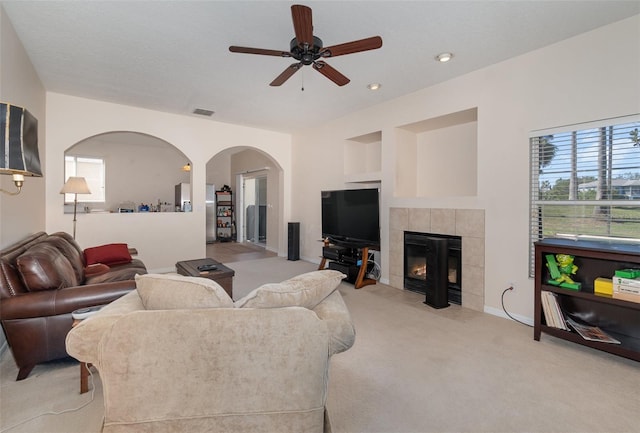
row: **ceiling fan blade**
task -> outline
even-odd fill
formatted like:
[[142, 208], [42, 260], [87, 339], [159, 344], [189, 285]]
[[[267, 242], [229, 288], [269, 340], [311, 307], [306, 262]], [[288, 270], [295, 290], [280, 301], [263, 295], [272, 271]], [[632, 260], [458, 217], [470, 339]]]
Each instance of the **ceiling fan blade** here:
[[312, 12], [311, 8], [303, 5], [292, 5], [291, 9], [292, 13], [292, 17], [295, 34], [299, 46], [306, 44], [310, 47], [313, 47], [313, 35]]
[[280, 86], [285, 82], [298, 70], [303, 66], [301, 62], [295, 63], [291, 65], [286, 69], [277, 77], [270, 83], [270, 86]]
[[291, 54], [289, 52], [274, 50], [245, 47], [234, 46], [230, 46], [229, 49], [230, 52], [239, 53], [253, 54], [273, 56], [282, 57], [291, 57]]
[[379, 36], [372, 37], [354, 41], [345, 43], [323, 48], [322, 53], [322, 57], [333, 57], [364, 51], [376, 49], [380, 48], [382, 45], [382, 38]]
[[339, 86], [343, 86], [349, 83], [350, 81], [347, 77], [342, 74], [328, 64], [323, 61], [317, 61], [313, 63], [313, 68], [315, 69], [329, 79]]

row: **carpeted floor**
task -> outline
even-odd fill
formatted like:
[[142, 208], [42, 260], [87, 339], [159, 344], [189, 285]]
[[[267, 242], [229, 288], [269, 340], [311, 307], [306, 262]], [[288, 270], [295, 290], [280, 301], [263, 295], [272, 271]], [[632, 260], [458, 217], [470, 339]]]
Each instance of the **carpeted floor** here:
[[[357, 290], [347, 283], [341, 283], [340, 290], [351, 312], [357, 334], [355, 347], [332, 358], [327, 402], [334, 433], [519, 432], [636, 432], [640, 423], [640, 363], [617, 357], [546, 336], [539, 342], [533, 341], [531, 328], [497, 317], [465, 309], [455, 305], [439, 310], [423, 305], [421, 295], [378, 284]], [[96, 380], [95, 400], [84, 408], [67, 414], [42, 416], [8, 431], [10, 426], [46, 411], [77, 407], [91, 399], [90, 394], [79, 395], [78, 363], [66, 361], [37, 366], [27, 381], [15, 382], [16, 369], [8, 350], [0, 361], [0, 432], [99, 432], [102, 413], [102, 398], [99, 376]], [[234, 297], [243, 296], [259, 284], [278, 281], [317, 268], [313, 263], [273, 258], [225, 263], [235, 270]]]
[[277, 254], [268, 250], [263, 246], [254, 244], [247, 242], [238, 243], [236, 242], [219, 242], [206, 245], [206, 256], [214, 259], [222, 263], [252, 260], [277, 256]]

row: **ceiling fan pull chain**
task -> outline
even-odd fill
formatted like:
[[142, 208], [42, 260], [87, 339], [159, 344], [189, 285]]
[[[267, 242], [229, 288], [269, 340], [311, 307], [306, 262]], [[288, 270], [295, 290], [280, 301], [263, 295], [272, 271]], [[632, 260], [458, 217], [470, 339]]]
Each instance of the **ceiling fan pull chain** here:
[[301, 83], [302, 81], [301, 87], [301, 91], [302, 91], [306, 90], [304, 88], [304, 70], [302, 70], [301, 73]]

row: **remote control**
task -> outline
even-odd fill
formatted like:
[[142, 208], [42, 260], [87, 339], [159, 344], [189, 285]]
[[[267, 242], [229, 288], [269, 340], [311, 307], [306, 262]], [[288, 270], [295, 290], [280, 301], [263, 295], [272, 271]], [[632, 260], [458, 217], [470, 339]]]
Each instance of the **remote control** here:
[[105, 305], [100, 305], [102, 306], [98, 306], [83, 308], [79, 309], [72, 312], [72, 318], [76, 320], [81, 320], [86, 318], [99, 311]]

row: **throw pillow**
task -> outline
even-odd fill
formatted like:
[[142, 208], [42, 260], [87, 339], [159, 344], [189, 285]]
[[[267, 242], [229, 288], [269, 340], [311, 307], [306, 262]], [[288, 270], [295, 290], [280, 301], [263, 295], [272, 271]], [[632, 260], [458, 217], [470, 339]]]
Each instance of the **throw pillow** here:
[[222, 287], [214, 281], [206, 278], [162, 274], [135, 275], [137, 290], [143, 304], [147, 310], [218, 308], [233, 308], [233, 301]]
[[49, 243], [45, 242], [40, 242], [31, 247], [16, 259], [16, 264], [25, 285], [30, 292], [45, 290], [59, 289], [78, 285], [79, 282], [75, 272], [70, 262], [56, 247]]
[[345, 275], [335, 270], [320, 270], [302, 274], [280, 283], [273, 283], [265, 284], [255, 289], [234, 304], [238, 308], [275, 308], [297, 306], [313, 309], [336, 289]]
[[109, 265], [124, 264], [129, 263], [133, 260], [128, 249], [128, 245], [125, 243], [114, 243], [88, 248], [84, 250], [84, 253], [87, 266], [98, 263]]

